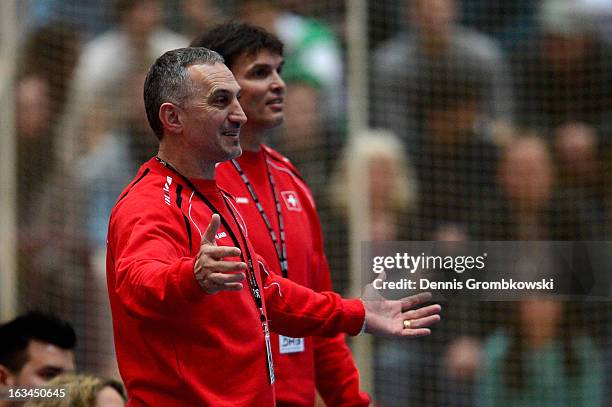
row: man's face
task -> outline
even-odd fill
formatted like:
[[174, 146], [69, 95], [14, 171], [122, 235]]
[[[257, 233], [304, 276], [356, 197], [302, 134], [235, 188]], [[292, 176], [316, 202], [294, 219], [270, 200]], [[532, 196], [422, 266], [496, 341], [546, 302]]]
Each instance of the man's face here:
[[197, 155], [198, 159], [217, 163], [234, 158], [241, 154], [239, 139], [240, 128], [246, 123], [246, 117], [238, 101], [240, 89], [231, 72], [224, 64], [219, 63], [212, 65], [193, 65], [188, 68], [188, 72], [195, 87], [195, 93], [180, 107], [183, 130], [182, 138], [183, 146], [188, 153]]
[[28, 359], [20, 371], [7, 381], [12, 383], [6, 383], [10, 386], [28, 386], [39, 387], [43, 385], [51, 379], [65, 372], [71, 372], [75, 371], [74, 355], [72, 350], [66, 350], [48, 343], [31, 340], [27, 349]]
[[445, 108], [431, 109], [426, 113], [426, 124], [430, 141], [437, 145], [448, 145], [462, 144], [469, 141], [473, 132], [474, 126], [478, 116], [478, 108], [476, 102], [470, 101], [466, 101], [454, 107]]
[[433, 37], [447, 36], [450, 32], [449, 30], [453, 23], [456, 17], [456, 6], [454, 0], [419, 0], [413, 3], [414, 11], [413, 9], [415, 22], [421, 32], [426, 36]]
[[151, 34], [159, 24], [162, 18], [163, 14], [162, 6], [159, 0], [142, 0], [135, 3], [133, 7], [124, 18], [123, 25], [129, 34], [130, 40], [138, 44], [145, 43]]
[[505, 193], [513, 205], [520, 209], [532, 211], [547, 206], [550, 200], [553, 186], [553, 164], [544, 144], [539, 140], [527, 139], [509, 147], [501, 162], [500, 174], [500, 183]]
[[240, 103], [248, 118], [248, 129], [255, 132], [264, 131], [279, 126], [283, 120], [283, 109], [285, 89], [285, 84], [281, 76], [282, 67], [284, 62], [282, 56], [263, 50], [256, 55], [243, 54], [233, 63], [233, 73], [241, 88], [241, 96]]

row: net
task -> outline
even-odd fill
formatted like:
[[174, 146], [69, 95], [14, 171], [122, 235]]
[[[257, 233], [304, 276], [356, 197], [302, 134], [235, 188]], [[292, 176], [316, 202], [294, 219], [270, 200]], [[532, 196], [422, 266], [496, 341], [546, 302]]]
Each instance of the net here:
[[[610, 234], [609, 182], [601, 166], [609, 165], [601, 152], [610, 149], [607, 129], [609, 91], [601, 87], [608, 82], [609, 46], [590, 22], [591, 13], [585, 1], [422, 1], [416, 0], [382, 5], [370, 4], [371, 125], [391, 129], [404, 145], [404, 153], [415, 173], [416, 206], [410, 214], [411, 228], [399, 228], [396, 240], [607, 240]], [[609, 353], [610, 302], [591, 304], [541, 301], [489, 302], [452, 299], [444, 304], [444, 322], [426, 339], [406, 343], [394, 340], [378, 340], [375, 353], [375, 394], [381, 405], [465, 406], [544, 405], [558, 403], [603, 405], [610, 364], [599, 358]], [[592, 387], [578, 384], [589, 375], [596, 385]], [[543, 375], [550, 378], [548, 385], [537, 379]], [[396, 215], [394, 223], [400, 223], [404, 216]], [[548, 334], [540, 332], [543, 323]]]
[[[270, 143], [294, 162], [314, 193], [325, 235], [326, 249], [335, 290], [347, 293], [352, 276], [349, 264], [349, 207], [359, 201], [368, 202], [369, 233], [363, 240], [609, 240], [612, 227], [612, 120], [612, 60], [609, 30], [610, 8], [594, 0], [426, 0], [366, 2], [368, 50], [363, 62], [368, 70], [368, 122], [375, 131], [365, 131], [353, 144], [347, 130], [348, 44], [346, 18], [351, 2], [277, 2], [282, 12], [277, 20], [270, 20], [269, 2], [183, 0], [153, 1], [39, 1], [19, 2], [22, 37], [16, 86], [17, 130], [18, 283], [19, 311], [41, 307], [74, 323], [79, 339], [76, 362], [84, 370], [116, 375], [104, 271], [107, 218], [118, 194], [140, 165], [155, 152], [156, 141], [147, 126], [141, 95], [143, 78], [154, 59], [166, 50], [183, 46], [197, 33], [228, 17], [239, 17], [274, 31], [285, 42], [286, 122], [270, 136]], [[609, 301], [579, 303], [552, 301], [495, 303], [461, 299], [445, 302], [443, 321], [427, 339], [404, 341], [379, 339], [367, 357], [373, 365], [373, 395], [379, 406], [605, 405], [610, 403], [612, 356], [612, 309]], [[350, 193], [347, 183], [349, 167], [359, 161], [367, 174], [357, 194]]]

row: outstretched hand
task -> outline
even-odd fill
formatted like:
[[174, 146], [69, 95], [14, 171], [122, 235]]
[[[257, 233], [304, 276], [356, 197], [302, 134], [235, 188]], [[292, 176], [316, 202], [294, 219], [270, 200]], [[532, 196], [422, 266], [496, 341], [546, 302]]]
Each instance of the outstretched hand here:
[[220, 225], [220, 218], [218, 214], [213, 214], [211, 221], [202, 237], [201, 245], [194, 266], [194, 271], [195, 277], [202, 289], [209, 294], [215, 294], [220, 291], [226, 290], [231, 291], [237, 291], [243, 288], [242, 282], [245, 277], [246, 263], [239, 261], [228, 261], [222, 260], [226, 257], [238, 257], [241, 253], [240, 249], [236, 247], [224, 246], [217, 246], [215, 237]]
[[440, 321], [439, 313], [441, 309], [440, 305], [436, 304], [420, 308], [416, 307], [430, 300], [432, 297], [431, 293], [427, 292], [422, 293], [403, 298], [399, 300], [390, 300], [384, 299], [371, 284], [366, 287], [362, 300], [366, 311], [366, 332], [379, 336], [387, 336], [420, 337], [429, 335], [431, 332], [428, 327]]

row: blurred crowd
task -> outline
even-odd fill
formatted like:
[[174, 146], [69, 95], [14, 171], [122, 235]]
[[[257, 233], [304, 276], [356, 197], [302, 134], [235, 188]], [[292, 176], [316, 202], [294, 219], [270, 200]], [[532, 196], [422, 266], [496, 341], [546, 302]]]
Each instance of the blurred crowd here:
[[[346, 2], [278, 0], [30, 0], [20, 3], [23, 23], [16, 83], [17, 172], [19, 247], [19, 307], [41, 307], [74, 322], [80, 343], [75, 360], [87, 370], [116, 376], [104, 267], [107, 221], [117, 196], [142, 163], [155, 154], [156, 140], [147, 125], [141, 89], [147, 69], [162, 52], [187, 45], [195, 35], [227, 19], [240, 19], [274, 32], [285, 44], [285, 123], [270, 142], [292, 160], [313, 189], [320, 211], [335, 288], [341, 292], [348, 288], [348, 207], [353, 196], [348, 193], [347, 176], [352, 160], [362, 163], [368, 176], [362, 190], [369, 200], [368, 240], [577, 240], [592, 241], [611, 240], [612, 219], [612, 0], [387, 0], [368, 3], [369, 122], [373, 130], [354, 136], [346, 134], [347, 85], [346, 46]], [[378, 405], [471, 405], [596, 406], [612, 404], [612, 312], [609, 301], [586, 305], [542, 299], [508, 304], [448, 303], [442, 327], [430, 338], [417, 342], [380, 341], [376, 356]]]

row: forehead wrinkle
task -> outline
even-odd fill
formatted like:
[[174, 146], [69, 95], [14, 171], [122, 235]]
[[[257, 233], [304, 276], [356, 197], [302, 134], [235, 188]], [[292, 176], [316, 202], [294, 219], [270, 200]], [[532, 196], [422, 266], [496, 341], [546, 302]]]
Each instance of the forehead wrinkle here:
[[[209, 96], [211, 96], [215, 94], [224, 92], [226, 93], [233, 94], [237, 94], [239, 93], [241, 89], [237, 84], [233, 83], [228, 86], [226, 84], [214, 83], [212, 84], [211, 84], [210, 88], [207, 94]], [[231, 86], [234, 85], [236, 86]]]
[[225, 65], [219, 64], [211, 65], [202, 64], [198, 65], [193, 65], [189, 67], [190, 77], [195, 87], [201, 92], [206, 92], [206, 97], [209, 97], [215, 93], [221, 91], [235, 94], [239, 93], [240, 88], [231, 72]]

